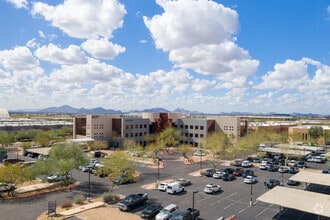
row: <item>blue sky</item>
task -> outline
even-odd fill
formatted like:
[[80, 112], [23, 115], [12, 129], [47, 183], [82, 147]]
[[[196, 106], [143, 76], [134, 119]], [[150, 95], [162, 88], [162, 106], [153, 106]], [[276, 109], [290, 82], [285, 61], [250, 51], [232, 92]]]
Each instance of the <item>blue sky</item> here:
[[0, 107], [10, 110], [27, 109], [39, 109], [53, 106], [70, 105], [77, 108], [91, 108], [98, 107], [126, 111], [160, 107], [172, 110], [178, 108], [209, 113], [230, 112], [234, 111], [260, 113], [276, 112], [283, 113], [291, 112], [329, 114], [330, 104], [330, 1], [322, 0], [313, 1], [243, 0], [176, 0], [75, 0], [57, 1], [0, 0], [0, 7]]

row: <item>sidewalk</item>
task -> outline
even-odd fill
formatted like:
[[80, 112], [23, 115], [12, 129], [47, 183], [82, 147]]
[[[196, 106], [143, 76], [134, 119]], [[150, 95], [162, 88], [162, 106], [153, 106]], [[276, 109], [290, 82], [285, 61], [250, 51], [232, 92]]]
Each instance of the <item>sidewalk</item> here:
[[38, 190], [47, 188], [53, 185], [55, 183], [40, 183], [38, 184], [30, 185], [17, 188], [15, 191], [18, 193], [24, 193], [33, 191], [37, 191]]
[[71, 216], [76, 214], [87, 210], [96, 208], [100, 207], [105, 206], [105, 203], [103, 202], [93, 202], [91, 203], [77, 207], [78, 208], [75, 208], [57, 213], [60, 214], [62, 216]]

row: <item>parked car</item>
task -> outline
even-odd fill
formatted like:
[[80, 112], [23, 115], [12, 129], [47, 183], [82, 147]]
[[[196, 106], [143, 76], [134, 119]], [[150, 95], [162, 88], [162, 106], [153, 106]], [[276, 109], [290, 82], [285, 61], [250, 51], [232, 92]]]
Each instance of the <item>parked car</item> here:
[[273, 179], [269, 179], [267, 183], [266, 184], [266, 185], [268, 189], [272, 189], [274, 187], [278, 185], [281, 185], [281, 182], [279, 180]]
[[281, 166], [280, 168], [279, 166], [278, 172], [283, 173], [287, 173], [289, 170], [289, 168], [285, 166]]
[[114, 180], [114, 183], [117, 185], [125, 184], [129, 183], [133, 183], [134, 182], [134, 178], [132, 177], [130, 177], [128, 176], [124, 174]]
[[257, 181], [257, 179], [253, 176], [246, 176], [244, 179], [244, 183], [251, 184], [258, 182]]
[[180, 193], [184, 191], [184, 187], [180, 184], [176, 182], [172, 182], [174, 183], [168, 183], [167, 185], [166, 192], [170, 194], [175, 194]]
[[242, 175], [244, 178], [248, 176], [254, 176], [254, 171], [250, 169], [246, 169], [248, 170], [244, 170], [244, 173], [243, 171]]
[[204, 188], [204, 192], [208, 194], [213, 194], [220, 191], [221, 190], [221, 186], [216, 184], [207, 184]]
[[167, 220], [172, 216], [173, 212], [177, 210], [178, 208], [178, 206], [174, 204], [171, 204], [167, 206], [160, 210], [160, 212], [156, 215], [155, 220]]
[[179, 209], [175, 211], [170, 219], [171, 220], [197, 220], [200, 215], [200, 211], [197, 209], [187, 208], [189, 209], [179, 210]]
[[222, 180], [226, 181], [230, 181], [234, 179], [235, 178], [233, 174], [229, 173], [224, 173], [221, 177]]
[[297, 167], [290, 167], [289, 169], [289, 173], [294, 174], [298, 173], [299, 172], [299, 168]]
[[295, 181], [290, 179], [287, 181], [287, 185], [296, 186], [300, 184], [300, 182], [299, 181]]
[[322, 172], [324, 174], [329, 174], [329, 169], [323, 169]]
[[46, 180], [49, 182], [57, 182], [67, 179], [71, 178], [70, 177], [69, 175], [63, 175], [53, 174], [49, 174], [47, 175], [46, 176]]
[[182, 185], [183, 186], [187, 186], [192, 184], [191, 180], [183, 178], [179, 178], [174, 181]]
[[254, 164], [251, 164], [253, 163], [247, 160], [246, 160], [242, 162], [241, 166], [245, 168], [253, 167], [251, 166]]
[[270, 164], [267, 168], [268, 171], [273, 172], [277, 172], [278, 170], [278, 166], [274, 164]]
[[164, 191], [165, 192], [167, 188], [168, 183], [159, 183], [158, 188], [159, 191]]
[[256, 157], [254, 158], [253, 158], [252, 162], [255, 163], [261, 163], [261, 159]]
[[324, 163], [325, 161], [325, 159], [320, 156], [316, 156], [315, 158], [314, 156], [314, 162], [319, 163]]
[[232, 174], [234, 170], [233, 168], [225, 168], [223, 172], [225, 173], [229, 173]]
[[199, 149], [194, 152], [194, 156], [205, 156], [206, 155], [205, 151], [204, 151], [200, 149]]
[[235, 166], [241, 166], [242, 162], [242, 160], [238, 159], [233, 161], [230, 163], [230, 165]]
[[260, 163], [259, 169], [262, 170], [267, 170], [268, 166], [268, 164], [262, 163], [261, 165]]
[[131, 210], [136, 207], [146, 204], [146, 202], [148, 199], [148, 194], [146, 193], [139, 193], [137, 194], [131, 194], [127, 196], [122, 200], [117, 203], [119, 210], [123, 211], [127, 211]]
[[307, 163], [304, 161], [299, 161], [297, 164], [298, 168], [306, 168], [307, 167]]
[[222, 171], [217, 171], [213, 174], [213, 178], [217, 179], [221, 179], [221, 176], [225, 173]]
[[141, 218], [146, 219], [152, 219], [159, 213], [162, 208], [163, 208], [161, 204], [157, 203], [151, 203], [153, 204], [149, 204], [146, 208], [142, 210], [141, 215], [140, 213]]
[[288, 162], [288, 166], [293, 167], [297, 166], [297, 161], [295, 160], [291, 160]]
[[0, 192], [7, 192], [12, 191], [16, 189], [16, 185], [12, 183], [5, 183], [1, 182], [0, 185]]
[[242, 168], [237, 168], [233, 171], [233, 175], [236, 176], [242, 176], [242, 175], [244, 171], [244, 169]]
[[207, 177], [213, 177], [213, 174], [217, 171], [213, 169], [208, 169], [204, 171], [203, 174]]

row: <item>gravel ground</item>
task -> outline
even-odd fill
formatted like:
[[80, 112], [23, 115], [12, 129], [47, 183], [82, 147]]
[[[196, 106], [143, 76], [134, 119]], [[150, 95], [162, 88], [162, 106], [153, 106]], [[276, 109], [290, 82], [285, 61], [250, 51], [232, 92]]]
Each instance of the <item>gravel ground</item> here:
[[83, 220], [96, 220], [94, 219], [101, 220], [141, 220], [141, 217], [135, 214], [130, 213], [121, 211], [117, 208], [112, 206], [105, 206], [107, 207], [102, 207], [85, 211], [76, 215], [79, 218]]

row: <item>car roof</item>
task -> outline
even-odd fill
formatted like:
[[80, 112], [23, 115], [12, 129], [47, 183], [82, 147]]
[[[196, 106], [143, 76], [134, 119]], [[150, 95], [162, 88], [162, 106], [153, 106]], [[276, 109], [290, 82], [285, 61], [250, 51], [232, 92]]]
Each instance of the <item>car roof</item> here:
[[174, 208], [175, 208], [179, 207], [175, 204], [170, 204], [168, 205], [162, 209], [170, 210]]

